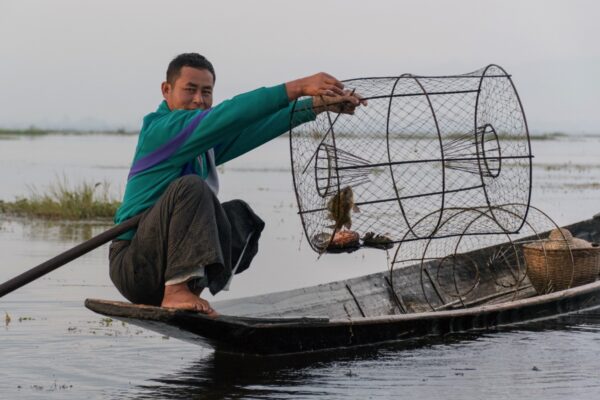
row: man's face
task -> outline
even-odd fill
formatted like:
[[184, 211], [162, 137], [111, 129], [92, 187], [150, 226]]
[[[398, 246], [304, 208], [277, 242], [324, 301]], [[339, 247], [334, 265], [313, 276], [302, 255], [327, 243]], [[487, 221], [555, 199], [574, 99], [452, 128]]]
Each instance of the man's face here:
[[188, 110], [203, 109], [209, 109], [212, 105], [213, 97], [214, 78], [211, 72], [205, 69], [198, 69], [191, 67], [183, 66], [180, 72], [180, 75], [173, 84], [164, 81], [161, 86], [163, 96], [167, 103], [170, 110], [184, 109]]

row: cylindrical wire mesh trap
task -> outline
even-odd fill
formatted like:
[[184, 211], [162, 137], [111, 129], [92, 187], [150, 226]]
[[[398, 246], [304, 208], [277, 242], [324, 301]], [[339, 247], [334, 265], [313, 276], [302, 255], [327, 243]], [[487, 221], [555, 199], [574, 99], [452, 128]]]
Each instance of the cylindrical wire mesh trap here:
[[[485, 234], [517, 232], [524, 223], [528, 207], [511, 208], [511, 204], [529, 204], [531, 187], [531, 152], [527, 124], [522, 106], [510, 76], [498, 65], [490, 65], [482, 69], [465, 75], [425, 77], [407, 74], [395, 77], [351, 79], [344, 82], [346, 87], [368, 100], [368, 106], [358, 107], [354, 115], [337, 114], [329, 111], [321, 112], [314, 121], [297, 126], [296, 119], [305, 118], [298, 108], [292, 115], [290, 137], [292, 169], [299, 210], [307, 239], [315, 251], [324, 251], [314, 238], [333, 237], [334, 230], [345, 229], [335, 222], [332, 210], [333, 199], [346, 188], [351, 188], [354, 202], [361, 212], [351, 212], [351, 221], [345, 225], [362, 236], [368, 233], [385, 236], [393, 242], [458, 235], [463, 233], [469, 221], [452, 217], [457, 209], [486, 208], [495, 222], [468, 228], [471, 234]], [[508, 208], [512, 212], [498, 214], [493, 211], [499, 207]]]

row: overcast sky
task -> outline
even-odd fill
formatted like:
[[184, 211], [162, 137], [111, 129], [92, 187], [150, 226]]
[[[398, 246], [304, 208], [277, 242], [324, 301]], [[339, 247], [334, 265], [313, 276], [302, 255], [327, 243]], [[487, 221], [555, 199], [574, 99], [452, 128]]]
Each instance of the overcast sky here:
[[0, 128], [20, 128], [34, 125], [41, 128], [138, 129], [142, 117], [155, 109], [161, 100], [160, 87], [168, 61], [178, 53], [196, 51], [208, 57], [215, 65], [217, 76], [215, 98], [217, 102], [253, 88], [272, 85], [320, 71], [326, 71], [341, 79], [371, 76], [387, 76], [407, 73], [440, 75], [469, 72], [491, 63], [499, 64], [512, 74], [533, 132], [558, 131], [600, 133], [600, 1], [501, 0], [335, 1], [318, 0], [270, 1], [124, 1], [52, 1], [0, 0]]

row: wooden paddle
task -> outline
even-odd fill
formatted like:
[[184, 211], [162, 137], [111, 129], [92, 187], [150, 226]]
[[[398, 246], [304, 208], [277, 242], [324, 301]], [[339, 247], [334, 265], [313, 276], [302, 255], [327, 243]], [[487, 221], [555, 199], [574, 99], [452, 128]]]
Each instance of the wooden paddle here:
[[120, 235], [136, 227], [138, 224], [142, 214], [139, 214], [108, 230], [72, 248], [5, 282], [0, 285], [0, 297], [1, 297], [33, 281], [100, 246], [114, 239]]

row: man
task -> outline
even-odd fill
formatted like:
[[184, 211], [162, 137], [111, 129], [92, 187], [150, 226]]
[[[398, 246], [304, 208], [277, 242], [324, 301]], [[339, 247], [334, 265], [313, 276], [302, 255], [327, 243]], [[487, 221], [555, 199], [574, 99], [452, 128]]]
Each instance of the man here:
[[143, 213], [136, 231], [127, 232], [112, 243], [110, 249], [110, 276], [118, 290], [131, 302], [166, 307], [195, 310], [213, 316], [218, 315], [199, 294], [207, 286], [213, 294], [228, 286], [232, 275], [247, 269], [257, 250], [258, 240], [264, 224], [242, 200], [236, 200], [221, 204], [216, 197], [219, 187], [216, 166], [241, 155], [287, 131], [294, 100], [304, 96], [313, 97], [297, 102], [294, 123], [298, 124], [314, 119], [316, 114], [326, 109], [336, 112], [352, 113], [361, 102], [357, 96], [343, 90], [343, 84], [329, 74], [321, 73], [273, 87], [259, 89], [239, 95], [212, 108], [215, 73], [213, 66], [207, 59], [197, 53], [186, 53], [175, 57], [168, 66], [166, 80], [161, 87], [164, 100], [155, 112], [144, 118], [122, 204], [115, 216], [115, 224]]

